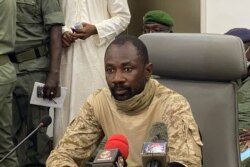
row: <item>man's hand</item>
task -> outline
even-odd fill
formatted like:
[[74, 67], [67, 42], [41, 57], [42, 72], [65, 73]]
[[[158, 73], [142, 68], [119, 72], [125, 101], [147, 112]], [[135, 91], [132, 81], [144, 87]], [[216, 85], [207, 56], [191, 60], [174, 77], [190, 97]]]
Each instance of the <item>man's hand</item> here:
[[97, 32], [97, 31], [95, 26], [91, 24], [86, 23], [82, 23], [82, 28], [78, 29], [74, 29], [74, 34], [72, 36], [76, 37], [74, 38], [79, 38], [83, 40], [84, 40], [91, 36], [98, 33]]
[[57, 93], [57, 89], [59, 85], [59, 73], [53, 72], [49, 72], [47, 79], [45, 83], [44, 90], [43, 88], [44, 98], [47, 98], [51, 100], [55, 97]]
[[77, 38], [77, 37], [72, 36], [75, 34], [71, 33], [73, 32], [67, 31], [63, 33], [62, 36], [62, 47], [66, 48], [67, 47], [71, 46], [72, 42], [73, 44]]
[[250, 148], [250, 129], [243, 129], [243, 133], [239, 136], [239, 142], [244, 144], [244, 146], [242, 150], [243, 151], [247, 149], [249, 146]]

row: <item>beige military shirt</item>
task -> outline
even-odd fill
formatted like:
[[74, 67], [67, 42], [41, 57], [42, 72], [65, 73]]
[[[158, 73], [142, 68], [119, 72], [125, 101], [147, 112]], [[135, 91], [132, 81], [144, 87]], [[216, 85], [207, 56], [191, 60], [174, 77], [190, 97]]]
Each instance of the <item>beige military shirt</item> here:
[[76, 165], [80, 166], [84, 164], [98, 145], [104, 134], [108, 137], [117, 133], [122, 134], [128, 139], [129, 147], [129, 153], [127, 161], [129, 167], [142, 167], [142, 162], [140, 154], [142, 149], [143, 142], [146, 140], [148, 131], [155, 122], [163, 122], [167, 125], [168, 143], [168, 157], [170, 162], [178, 162], [189, 167], [201, 167], [201, 151], [202, 143], [199, 134], [197, 125], [194, 119], [189, 105], [187, 101], [184, 97], [160, 84], [155, 80], [150, 80], [147, 84], [143, 92], [126, 101], [119, 102], [113, 99], [108, 89], [103, 89], [98, 91], [91, 95], [81, 109], [79, 116], [71, 123], [62, 139], [52, 152], [47, 161], [47, 167], [71, 166]]

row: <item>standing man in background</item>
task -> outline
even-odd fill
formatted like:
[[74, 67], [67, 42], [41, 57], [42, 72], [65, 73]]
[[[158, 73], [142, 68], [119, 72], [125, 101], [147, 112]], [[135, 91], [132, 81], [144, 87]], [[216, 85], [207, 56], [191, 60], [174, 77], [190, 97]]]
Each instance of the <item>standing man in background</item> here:
[[167, 13], [163, 11], [159, 10], [151, 10], [153, 11], [148, 11], [143, 17], [143, 33], [147, 33], [162, 32], [172, 33], [173, 31], [172, 29], [174, 25], [174, 19]]
[[[229, 30], [229, 31], [224, 34], [228, 35], [232, 35], [241, 38], [241, 39], [244, 44], [246, 57], [248, 62], [248, 76], [242, 80], [241, 81], [239, 90], [238, 88], [237, 97], [238, 103], [239, 121], [239, 127], [240, 133], [239, 138], [241, 150], [242, 152], [246, 150], [246, 149], [250, 147], [250, 75], [249, 77], [250, 71], [249, 65], [250, 59], [250, 29], [244, 28], [234, 28]], [[247, 161], [242, 162], [242, 167], [250, 167], [250, 160], [245, 160]]]
[[[63, 21], [63, 16], [59, 2], [59, 0], [16, 0], [17, 8], [17, 34], [15, 50], [10, 56], [10, 57], [16, 68], [18, 80], [14, 90], [13, 111], [13, 133], [14, 143], [17, 144], [38, 125], [41, 118], [49, 114], [49, 108], [34, 105], [30, 105], [30, 100], [33, 89], [34, 82], [46, 83], [43, 89], [43, 97], [49, 99], [54, 98], [59, 84], [59, 77], [61, 54], [61, 37]], [[45, 166], [44, 164], [51, 150], [50, 138], [46, 134], [48, 128], [42, 128], [17, 149], [17, 152], [20, 167], [27, 166]]]
[[56, 143], [63, 134], [68, 123], [78, 114], [80, 107], [89, 94], [96, 89], [106, 86], [104, 69], [104, 65], [103, 63], [105, 50], [109, 43], [118, 35], [126, 29], [130, 21], [131, 16], [127, 2], [127, 0], [63, 0], [63, 11], [65, 19], [65, 27], [63, 27], [63, 32], [62, 41], [64, 49], [62, 56], [61, 70], [62, 74], [60, 79], [62, 86], [68, 87], [68, 92], [62, 111], [56, 111], [54, 135]]
[[[16, 4], [15, 0], [0, 0], [0, 24], [1, 22], [0, 31], [0, 160], [12, 149], [13, 145], [11, 136], [12, 116], [12, 103], [11, 105], [12, 98], [12, 94], [16, 80], [16, 74], [15, 69], [9, 59], [7, 55], [10, 52], [14, 51], [14, 46], [16, 34]], [[0, 167], [18, 167], [18, 164], [15, 151], [2, 162], [0, 162]]]

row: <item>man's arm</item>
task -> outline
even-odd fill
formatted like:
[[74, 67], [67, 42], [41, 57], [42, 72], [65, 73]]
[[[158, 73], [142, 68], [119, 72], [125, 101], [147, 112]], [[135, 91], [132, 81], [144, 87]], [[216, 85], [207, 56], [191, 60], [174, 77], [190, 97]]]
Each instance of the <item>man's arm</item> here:
[[69, 166], [67, 167], [81, 166], [89, 159], [91, 155], [97, 147], [97, 146], [104, 135], [102, 130], [94, 115], [93, 108], [86, 102], [81, 111], [78, 117], [75, 118], [70, 124], [65, 133], [63, 137], [59, 142], [59, 143], [51, 153], [47, 160], [46, 165], [48, 167], [54, 167]]
[[94, 24], [86, 23], [82, 23], [82, 28], [74, 30], [75, 34], [72, 35], [76, 38], [79, 38], [83, 40], [84, 40], [93, 35], [97, 34], [98, 39], [95, 40], [98, 41], [98, 45], [102, 45], [105, 44], [113, 39], [123, 31], [126, 29], [130, 21], [131, 16], [127, 2], [127, 0], [108, 0], [108, 10], [111, 16], [109, 19], [104, 20], [99, 23], [92, 25]]
[[168, 126], [168, 134], [169, 150], [168, 155], [171, 163], [175, 162], [190, 167], [201, 167], [201, 157], [202, 159], [201, 150], [202, 144], [199, 133], [197, 125], [194, 119], [189, 105], [185, 98], [178, 94], [174, 94], [168, 98], [168, 104], [166, 107], [165, 113], [163, 113], [163, 119]]
[[108, 10], [110, 14], [110, 19], [104, 20], [102, 22], [95, 24], [98, 36], [98, 45], [102, 45], [107, 43], [114, 39], [115, 37], [125, 30], [130, 22], [131, 16], [128, 5], [127, 0], [107, 0], [108, 2]]
[[[61, 39], [62, 29], [62, 25], [53, 25], [50, 30], [50, 50], [50, 63], [48, 76], [45, 83], [45, 89], [46, 97], [50, 98], [50, 99], [54, 98], [57, 92], [57, 88], [59, 85], [59, 76], [60, 72], [61, 54], [62, 46]], [[50, 93], [53, 92], [53, 94]]]
[[[61, 51], [62, 45], [61, 43], [62, 27], [64, 24], [63, 14], [61, 10], [61, 7], [58, 0], [41, 0], [43, 1], [39, 1], [39, 2], [41, 6], [42, 18], [43, 16], [44, 31], [48, 32], [49, 38], [49, 51], [50, 51], [49, 55], [50, 59], [49, 72], [47, 78], [45, 82], [44, 93], [45, 98], [47, 98], [51, 99], [55, 97], [56, 93], [59, 83], [59, 77], [61, 58]], [[48, 41], [43, 41], [46, 42]]]

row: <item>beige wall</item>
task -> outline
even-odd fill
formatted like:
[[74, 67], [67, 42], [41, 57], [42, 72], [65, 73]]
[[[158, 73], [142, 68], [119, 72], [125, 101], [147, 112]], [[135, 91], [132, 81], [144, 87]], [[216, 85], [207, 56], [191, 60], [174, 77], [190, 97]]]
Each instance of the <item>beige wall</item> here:
[[128, 0], [129, 8], [130, 6], [131, 16], [132, 14], [131, 22], [128, 28], [128, 32], [129, 34], [138, 36], [141, 34], [142, 30], [142, 18], [145, 13], [149, 10], [153, 10], [157, 9], [166, 11], [168, 13], [174, 18], [175, 22], [174, 31], [177, 32], [200, 32], [200, 0]]

